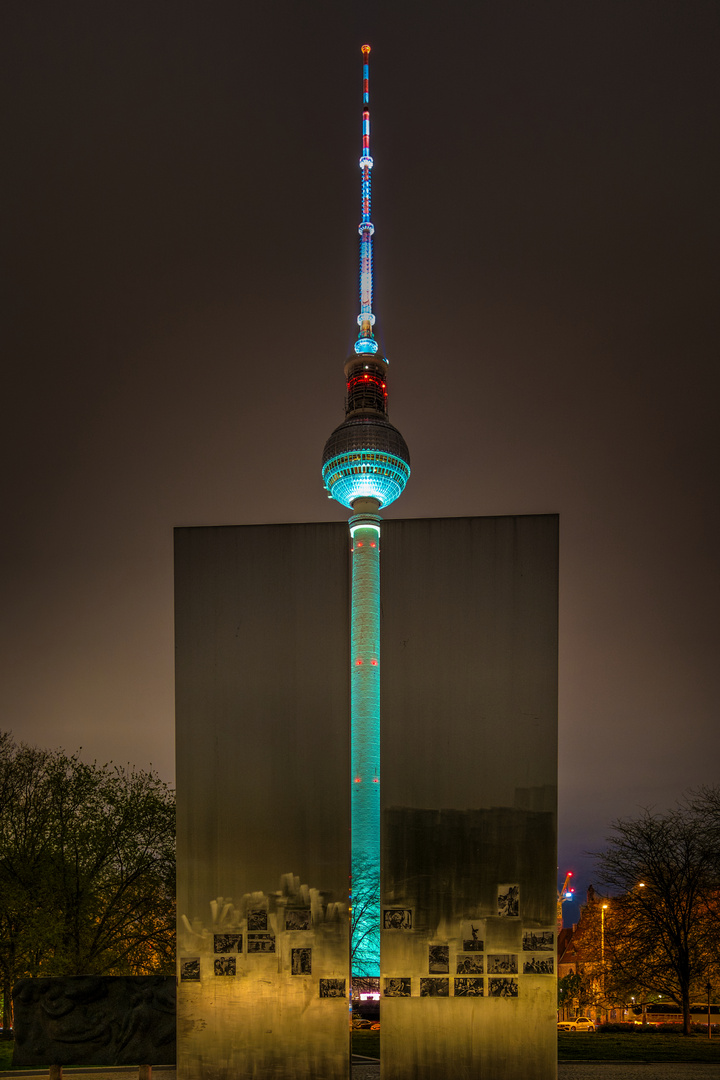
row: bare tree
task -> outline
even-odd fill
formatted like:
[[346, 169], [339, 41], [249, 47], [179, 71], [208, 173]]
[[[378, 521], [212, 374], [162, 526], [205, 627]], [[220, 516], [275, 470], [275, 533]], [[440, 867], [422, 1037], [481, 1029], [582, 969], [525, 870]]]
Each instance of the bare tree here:
[[596, 854], [602, 882], [616, 893], [609, 906], [605, 927], [604, 943], [607, 971], [615, 984], [664, 993], [682, 1009], [685, 1035], [690, 1033], [690, 1008], [692, 992], [698, 993], [717, 962], [720, 939], [717, 838], [720, 827], [720, 795], [716, 789], [704, 789], [699, 793], [690, 792], [681, 805], [661, 815], [646, 808], [638, 819], [619, 819], [613, 826], [606, 850]]
[[351, 970], [353, 978], [362, 980], [376, 977], [380, 953], [380, 880], [377, 868], [354, 860], [353, 867], [351, 906]]

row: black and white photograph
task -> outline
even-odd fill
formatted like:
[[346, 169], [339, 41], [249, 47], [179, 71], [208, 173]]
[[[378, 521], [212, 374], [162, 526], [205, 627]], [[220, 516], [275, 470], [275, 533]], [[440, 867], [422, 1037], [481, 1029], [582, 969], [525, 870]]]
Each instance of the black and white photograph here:
[[309, 908], [300, 908], [296, 909], [287, 909], [285, 915], [285, 927], [286, 931], [300, 931], [309, 930], [311, 925], [311, 916]]
[[523, 932], [523, 938], [522, 945], [523, 951], [537, 952], [538, 951], [553, 951], [555, 940], [555, 932], [552, 930], [543, 930], [525, 929]]
[[445, 974], [449, 973], [449, 946], [445, 945], [429, 945], [428, 970], [430, 974]]
[[311, 960], [312, 952], [312, 948], [293, 948], [291, 951], [291, 971], [292, 975], [310, 975], [312, 972], [312, 965]]
[[487, 959], [487, 970], [488, 974], [504, 974], [506, 975], [518, 973], [518, 958], [517, 954], [496, 953], [498, 954], [488, 954]]
[[488, 997], [518, 997], [518, 980], [513, 978], [507, 978], [500, 977], [488, 979]]
[[468, 974], [475, 975], [484, 973], [484, 957], [476, 953], [471, 955], [456, 954], [456, 973], [462, 975]]
[[436, 996], [449, 997], [449, 978], [420, 978], [420, 996]]
[[249, 910], [247, 918], [247, 925], [248, 931], [260, 931], [267, 930], [267, 910]]
[[517, 978], [488, 978], [488, 998], [517, 998]]
[[385, 978], [384, 983], [384, 997], [411, 997], [411, 978], [407, 977], [405, 978]]
[[275, 939], [274, 935], [267, 933], [248, 933], [247, 949], [248, 953], [275, 953]]
[[239, 953], [243, 951], [243, 934], [214, 934], [214, 951], [216, 954]]
[[484, 995], [483, 978], [454, 978], [454, 997], [475, 997]]
[[199, 957], [194, 957], [190, 958], [183, 958], [180, 962], [180, 977], [181, 981], [200, 981], [200, 961]]
[[319, 996], [322, 998], [344, 998], [346, 995], [346, 979], [320, 979], [319, 984]]
[[480, 920], [463, 923], [462, 928], [463, 951], [468, 952], [478, 952], [484, 950], [484, 929], [483, 924]]
[[396, 907], [383, 909], [383, 930], [412, 930], [413, 926], [413, 914], [411, 909]]
[[497, 914], [502, 917], [517, 917], [519, 914], [519, 885], [514, 884], [498, 886], [497, 903]]
[[217, 976], [236, 976], [236, 956], [215, 957], [214, 964], [214, 974]]
[[541, 954], [536, 956], [523, 957], [523, 974], [529, 974], [554, 975], [554, 957]]

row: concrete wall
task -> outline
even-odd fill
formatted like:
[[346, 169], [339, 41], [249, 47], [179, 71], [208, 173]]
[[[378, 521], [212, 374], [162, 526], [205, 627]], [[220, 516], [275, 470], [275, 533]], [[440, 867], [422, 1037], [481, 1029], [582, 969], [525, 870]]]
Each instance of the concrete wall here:
[[349, 1065], [348, 1013], [343, 980], [349, 979], [347, 890], [349, 870], [348, 532], [346, 524], [176, 529], [176, 675], [178, 835], [178, 1076], [188, 1080], [203, 1077], [347, 1077]]
[[556, 1075], [555, 982], [557, 705], [557, 523], [555, 516], [387, 521], [382, 540], [382, 898], [383, 904], [382, 961], [381, 1052], [382, 1076], [398, 1080], [486, 1076], [495, 1080], [546, 1080]]

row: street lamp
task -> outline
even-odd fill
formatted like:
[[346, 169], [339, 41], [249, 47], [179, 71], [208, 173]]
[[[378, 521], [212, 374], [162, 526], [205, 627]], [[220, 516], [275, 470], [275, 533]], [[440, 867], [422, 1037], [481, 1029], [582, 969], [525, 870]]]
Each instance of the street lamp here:
[[605, 932], [604, 928], [605, 920], [605, 912], [608, 908], [608, 904], [603, 904], [601, 910], [601, 984], [603, 1003], [605, 1005], [606, 1021], [607, 1019], [607, 1013], [605, 989]]

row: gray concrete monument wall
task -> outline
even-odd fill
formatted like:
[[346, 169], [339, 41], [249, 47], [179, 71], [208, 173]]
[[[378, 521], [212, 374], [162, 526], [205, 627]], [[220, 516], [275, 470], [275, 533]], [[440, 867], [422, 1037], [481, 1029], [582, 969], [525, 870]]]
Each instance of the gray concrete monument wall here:
[[348, 981], [349, 977], [348, 889], [349, 857], [348, 531], [345, 524], [176, 529], [176, 668], [178, 855], [178, 1077], [187, 1080], [203, 1077], [347, 1078], [349, 1069]]
[[[385, 521], [381, 543], [382, 791], [383, 808], [381, 1073], [390, 1080], [484, 1076], [492, 1080], [549, 1080], [556, 1075], [555, 992], [557, 641], [557, 518], [537, 517]], [[349, 980], [347, 898], [349, 863], [349, 547], [346, 523], [176, 530], [176, 619], [178, 787], [178, 1080], [252, 1075], [261, 1078], [349, 1076], [347, 998], [341, 995]]]
[[556, 850], [558, 545], [556, 516], [388, 521], [384, 527], [381, 561], [382, 620], [382, 937], [381, 1075], [396, 1080], [441, 1079], [483, 1075], [494, 1080], [548, 1080], [556, 1075]]

